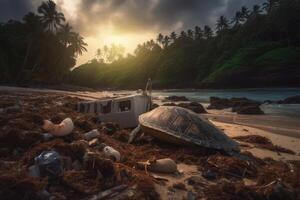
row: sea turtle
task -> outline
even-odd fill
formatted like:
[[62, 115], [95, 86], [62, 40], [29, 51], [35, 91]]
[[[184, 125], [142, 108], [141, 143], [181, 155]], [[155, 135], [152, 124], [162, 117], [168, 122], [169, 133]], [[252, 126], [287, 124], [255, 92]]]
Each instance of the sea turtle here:
[[134, 130], [132, 135], [135, 135], [139, 128], [140, 128], [146, 133], [151, 135], [156, 138], [170, 143], [184, 145], [189, 145], [193, 144], [205, 147], [214, 149], [223, 150], [229, 153], [232, 152], [239, 152], [239, 147], [238, 143], [231, 139], [214, 125], [210, 122], [204, 118], [197, 114], [184, 108], [179, 107], [175, 106], [161, 106], [151, 111], [146, 113], [139, 116], [139, 120], [140, 126], [135, 130]]

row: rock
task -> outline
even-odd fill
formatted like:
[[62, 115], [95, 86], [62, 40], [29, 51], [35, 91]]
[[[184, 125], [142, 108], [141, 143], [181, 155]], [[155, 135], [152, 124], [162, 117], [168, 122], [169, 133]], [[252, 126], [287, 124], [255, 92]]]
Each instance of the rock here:
[[250, 115], [248, 114], [261, 115], [265, 113], [259, 108], [261, 107], [254, 105], [253, 105], [252, 106], [236, 107], [235, 107], [234, 111], [238, 113], [239, 114], [246, 114]]
[[190, 110], [191, 110], [196, 113], [207, 113], [207, 112], [201, 104], [196, 102], [193, 102], [189, 103], [181, 103], [177, 105], [180, 107], [186, 108]]
[[169, 158], [165, 158], [163, 159], [159, 159], [154, 161], [150, 163], [149, 168], [150, 171], [161, 173], [174, 173], [178, 171], [177, 169], [177, 165], [174, 160], [173, 160]]
[[96, 129], [94, 129], [84, 134], [84, 136], [85, 140], [89, 141], [95, 138], [100, 136], [100, 134], [98, 130]]
[[184, 96], [169, 96], [165, 98], [165, 101], [189, 101], [189, 99]]
[[210, 100], [210, 104], [207, 109], [223, 109], [232, 107], [232, 112], [236, 112], [239, 114], [264, 114], [262, 110], [260, 108], [261, 103], [257, 101], [252, 100], [245, 98], [234, 98], [228, 99], [215, 97], [211, 97]]
[[278, 101], [278, 104], [300, 104], [300, 95], [296, 96], [289, 97], [283, 100]]
[[207, 109], [215, 109], [219, 110], [232, 107], [233, 105], [232, 101], [229, 100], [229, 99], [214, 97], [210, 97], [210, 104]]

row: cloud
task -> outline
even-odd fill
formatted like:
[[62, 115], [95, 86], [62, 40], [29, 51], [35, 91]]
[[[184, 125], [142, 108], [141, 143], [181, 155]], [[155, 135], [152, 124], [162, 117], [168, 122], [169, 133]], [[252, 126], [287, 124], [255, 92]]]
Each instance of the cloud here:
[[0, 0], [0, 21], [6, 21], [9, 19], [19, 19], [23, 17], [26, 13], [32, 9], [32, 1], [30, 0]]
[[256, 3], [260, 3], [264, 0], [82, 0], [78, 5], [78, 10], [79, 16], [76, 21], [74, 21], [75, 26], [86, 35], [92, 34], [102, 28], [109, 27], [113, 29], [117, 32], [125, 33], [132, 32], [138, 33], [148, 31], [158, 31], [163, 32], [181, 29], [191, 28], [196, 25], [200, 25], [202, 26], [206, 24], [214, 26], [217, 16], [224, 15], [229, 17], [233, 15], [235, 11], [244, 5], [252, 7]]
[[[71, 10], [74, 13], [66, 13], [66, 16], [74, 16], [70, 18], [76, 30], [80, 31], [83, 35], [88, 36], [92, 35], [104, 29], [110, 28], [119, 33], [136, 33], [153, 31], [158, 32], [165, 32], [175, 30], [190, 28], [196, 25], [203, 25], [207, 24], [213, 26], [216, 20], [219, 15], [232, 16], [237, 9], [244, 5], [251, 7], [256, 3], [262, 3], [264, 0], [56, 0], [59, 8], [65, 5], [70, 5], [69, 1], [76, 2], [76, 9]], [[0, 20], [15, 19], [20, 19], [29, 11], [34, 11], [43, 0], [0, 0]], [[63, 9], [67, 10], [67, 7]]]

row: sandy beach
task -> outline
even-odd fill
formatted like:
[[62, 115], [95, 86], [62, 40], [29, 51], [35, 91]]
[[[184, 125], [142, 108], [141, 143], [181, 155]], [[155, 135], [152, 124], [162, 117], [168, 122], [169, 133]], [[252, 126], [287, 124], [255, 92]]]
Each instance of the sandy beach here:
[[[229, 136], [239, 142], [242, 154], [254, 156], [255, 162], [244, 161], [234, 157], [226, 156], [217, 152], [211, 152], [201, 148], [187, 147], [178, 147], [162, 143], [145, 136], [141, 137], [135, 144], [126, 144], [130, 130], [120, 130], [113, 133], [107, 133], [106, 125], [95, 123], [92, 116], [78, 113], [72, 108], [79, 100], [112, 97], [117, 96], [113, 93], [107, 92], [72, 92], [52, 90], [22, 88], [0, 87], [2, 102], [19, 100], [24, 108], [22, 113], [2, 115], [0, 119], [2, 135], [0, 135], [0, 141], [5, 147], [1, 148], [1, 166], [2, 174], [11, 174], [11, 179], [16, 180], [15, 167], [8, 168], [7, 165], [16, 164], [25, 172], [38, 152], [49, 147], [64, 148], [60, 153], [64, 154], [72, 150], [74, 143], [78, 144], [82, 141], [84, 133], [94, 128], [101, 130], [99, 140], [115, 148], [121, 153], [123, 160], [119, 163], [113, 163], [116, 173], [116, 177], [122, 176], [110, 183], [114, 185], [122, 183], [130, 186], [130, 190], [135, 199], [157, 199], [158, 195], [162, 199], [179, 199], [200, 198], [217, 199], [212, 191], [222, 190], [224, 196], [228, 195], [225, 190], [218, 188], [227, 183], [236, 188], [245, 187], [256, 195], [265, 195], [259, 188], [269, 188], [268, 184], [275, 180], [269, 177], [279, 176], [282, 180], [291, 181], [284, 176], [290, 175], [297, 179], [299, 175], [299, 166], [295, 162], [300, 161], [300, 129], [297, 120], [282, 117], [238, 115], [225, 110], [221, 111], [209, 110], [209, 114], [201, 114]], [[65, 186], [57, 185], [45, 188], [54, 195], [62, 195], [67, 198], [79, 199], [93, 194], [102, 189], [97, 187], [98, 181], [87, 177], [86, 171], [72, 171], [66, 171], [62, 178], [66, 186], [74, 192], [65, 192]], [[41, 119], [52, 119], [58, 121], [70, 116], [74, 120], [75, 128], [73, 135], [62, 140], [54, 140], [46, 142], [40, 142], [41, 129], [37, 122]], [[135, 169], [136, 162], [166, 157], [172, 158], [177, 164], [178, 174], [163, 174]], [[258, 137], [265, 142], [260, 143], [245, 141], [250, 136]], [[210, 180], [202, 176], [211, 169], [216, 179]], [[264, 174], [273, 167], [277, 168], [272, 171], [273, 175]], [[125, 179], [121, 171], [131, 174]], [[16, 135], [12, 138], [8, 137], [12, 130]], [[294, 182], [286, 182], [290, 187], [294, 188]], [[129, 191], [125, 190], [122, 194], [126, 196]], [[77, 180], [75, 176], [81, 176], [82, 180]], [[263, 177], [267, 178], [264, 182], [259, 181]], [[89, 147], [89, 151], [95, 151], [95, 149]], [[242, 193], [235, 193], [239, 195], [242, 199]], [[32, 137], [34, 134], [36, 139], [25, 137]], [[143, 185], [146, 180], [148, 186]], [[27, 135], [28, 130], [32, 136]], [[17, 146], [22, 143], [22, 148]], [[84, 181], [88, 181], [86, 187]], [[289, 169], [292, 164], [293, 170]], [[90, 192], [86, 191], [88, 187]]]

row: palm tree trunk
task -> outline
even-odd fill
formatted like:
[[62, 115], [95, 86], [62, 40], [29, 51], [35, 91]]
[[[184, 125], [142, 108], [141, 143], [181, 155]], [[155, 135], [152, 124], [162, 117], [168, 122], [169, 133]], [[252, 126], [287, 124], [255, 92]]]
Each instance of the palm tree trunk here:
[[27, 46], [26, 52], [22, 67], [20, 69], [15, 82], [18, 83], [21, 78], [23, 72], [26, 66], [28, 60], [28, 56], [29, 57], [32, 46], [32, 42], [31, 40]]

